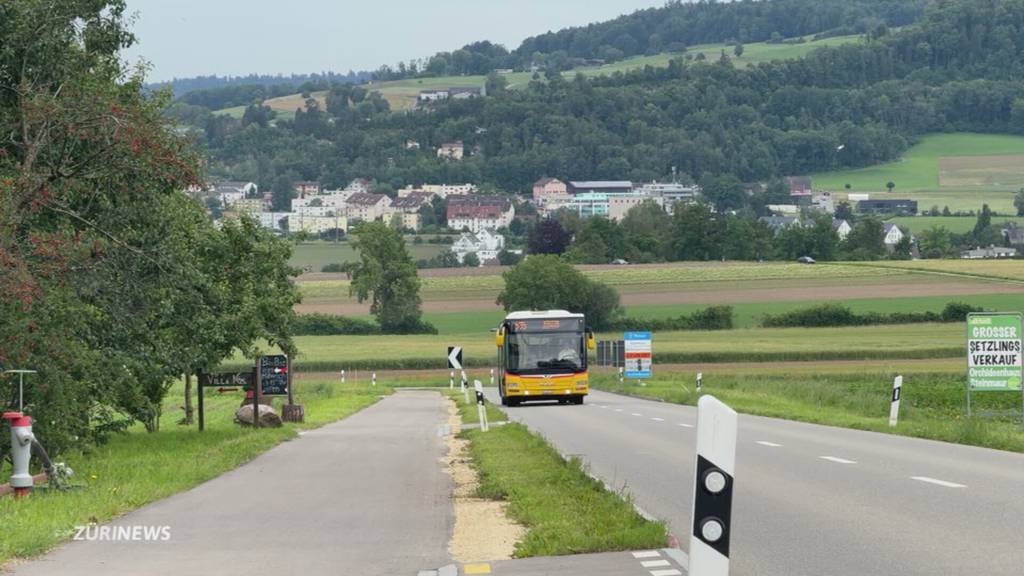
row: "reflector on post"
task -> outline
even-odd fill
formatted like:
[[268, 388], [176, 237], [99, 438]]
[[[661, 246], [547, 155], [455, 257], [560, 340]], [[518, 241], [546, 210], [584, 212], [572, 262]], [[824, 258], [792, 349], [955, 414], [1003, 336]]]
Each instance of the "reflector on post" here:
[[691, 576], [727, 576], [729, 569], [729, 549], [731, 534], [731, 514], [737, 431], [737, 413], [711, 395], [700, 397], [698, 404], [696, 468], [692, 513], [693, 523], [690, 541], [690, 557], [689, 572]]

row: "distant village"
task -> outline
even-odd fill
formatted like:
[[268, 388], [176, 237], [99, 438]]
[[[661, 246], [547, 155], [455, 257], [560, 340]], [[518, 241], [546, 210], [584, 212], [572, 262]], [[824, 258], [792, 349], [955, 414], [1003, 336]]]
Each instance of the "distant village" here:
[[[423, 209], [432, 207], [435, 199], [443, 200], [447, 231], [462, 234], [450, 247], [460, 264], [470, 252], [476, 255], [481, 266], [498, 264], [498, 254], [506, 248], [508, 230], [517, 216], [516, 205], [527, 209], [518, 218], [525, 221], [551, 217], [565, 210], [583, 219], [596, 216], [619, 222], [635, 207], [644, 202], [654, 202], [671, 215], [678, 204], [696, 202], [701, 196], [700, 186], [675, 182], [636, 183], [626, 180], [594, 180], [564, 181], [549, 176], [535, 181], [530, 197], [522, 199], [504, 194], [482, 194], [475, 184], [425, 184], [398, 189], [393, 196], [374, 191], [372, 182], [362, 178], [353, 180], [343, 189], [327, 190], [317, 181], [294, 182], [294, 195], [288, 212], [271, 210], [272, 194], [260, 191], [254, 182], [228, 181], [213, 182], [193, 193], [217, 200], [226, 218], [250, 216], [266, 228], [279, 233], [312, 237], [343, 236], [359, 222], [383, 221], [398, 229], [414, 234], [423, 231]], [[835, 215], [837, 203], [834, 192], [813, 190], [811, 177], [787, 177], [790, 203], [767, 205], [770, 214], [758, 219], [777, 232], [793, 226], [800, 226], [816, 214]], [[843, 199], [858, 213], [879, 215], [883, 217], [917, 215], [918, 207], [916, 200], [872, 197], [868, 194], [846, 193]], [[963, 258], [999, 258], [1016, 256], [1016, 248], [992, 246], [963, 252]], [[904, 237], [906, 232], [894, 223], [884, 223], [884, 243], [891, 251]], [[465, 152], [461, 142], [449, 142], [438, 148], [438, 155], [454, 160], [460, 160]], [[833, 218], [833, 225], [840, 240], [845, 239], [852, 229], [851, 223], [842, 218]], [[1003, 233], [1007, 238], [1024, 243], [1024, 231], [1012, 226]], [[406, 146], [419, 146], [415, 141], [409, 141]], [[520, 255], [522, 250], [508, 250]]]

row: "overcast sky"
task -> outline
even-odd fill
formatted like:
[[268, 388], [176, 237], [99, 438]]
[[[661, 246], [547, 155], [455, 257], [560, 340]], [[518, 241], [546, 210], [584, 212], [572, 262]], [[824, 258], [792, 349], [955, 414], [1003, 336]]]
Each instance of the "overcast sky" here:
[[637, 9], [663, 5], [665, 0], [297, 0], [127, 0], [129, 11], [137, 16], [133, 28], [139, 42], [125, 54], [132, 63], [141, 57], [151, 63], [150, 81], [210, 74], [224, 75], [308, 73], [326, 71], [368, 70], [458, 48], [475, 40], [489, 40], [513, 49], [525, 38], [543, 32], [605, 20]]

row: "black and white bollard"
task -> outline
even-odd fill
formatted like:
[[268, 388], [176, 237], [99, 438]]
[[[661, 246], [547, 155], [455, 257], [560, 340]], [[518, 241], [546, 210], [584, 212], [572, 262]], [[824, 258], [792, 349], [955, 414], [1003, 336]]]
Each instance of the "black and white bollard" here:
[[901, 397], [901, 389], [903, 381], [902, 375], [897, 375], [894, 380], [891, 400], [891, 404], [889, 420], [889, 427], [895, 427], [898, 423], [899, 412]]
[[490, 368], [490, 387], [494, 387], [495, 383], [495, 372], [494, 368]]
[[464, 371], [461, 371], [461, 381], [460, 385], [462, 390], [464, 394], [464, 401], [467, 405], [469, 403], [468, 388], [468, 383], [466, 375]]
[[450, 371], [449, 388], [452, 389], [454, 388], [454, 371]]
[[481, 382], [478, 380], [474, 380], [474, 387], [478, 412], [478, 419], [480, 423], [480, 427], [481, 431], [485, 432], [489, 431], [489, 424], [487, 418], [483, 388]]
[[372, 386], [376, 386], [376, 373], [372, 371], [372, 375], [371, 380]]
[[732, 502], [737, 434], [737, 413], [711, 395], [704, 395], [698, 401], [696, 468], [692, 514], [693, 522], [690, 541], [689, 574], [693, 576], [727, 576], [729, 571]]
[[618, 380], [621, 385], [624, 381], [624, 371], [623, 367], [619, 367], [618, 370]]
[[341, 382], [344, 384], [346, 381], [345, 370], [341, 370], [340, 372], [341, 378]]
[[701, 389], [702, 385], [702, 379], [703, 375], [702, 372], [698, 372], [696, 376], [695, 386], [698, 393]]

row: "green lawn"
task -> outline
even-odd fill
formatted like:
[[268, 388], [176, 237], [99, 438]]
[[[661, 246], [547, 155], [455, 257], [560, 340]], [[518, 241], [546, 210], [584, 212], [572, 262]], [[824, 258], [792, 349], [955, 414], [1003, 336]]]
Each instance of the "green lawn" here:
[[944, 133], [924, 136], [919, 143], [911, 147], [899, 161], [860, 169], [813, 174], [814, 187], [842, 191], [847, 183], [851, 184], [853, 192], [886, 192], [886, 182], [893, 181], [896, 185], [893, 194], [939, 189], [939, 158], [951, 156], [980, 156], [1010, 154], [1024, 154], [1024, 137], [997, 134], [961, 133]]
[[[887, 221], [907, 228], [914, 234], [920, 234], [924, 231], [934, 226], [945, 228], [953, 233], [962, 234], [972, 231], [977, 221], [976, 217], [957, 217], [906, 216], [892, 218]], [[998, 226], [1006, 222], [1012, 221], [1024, 226], [1024, 217], [1008, 216], [998, 216], [993, 218], [993, 225]]]
[[[970, 173], [978, 178], [976, 185], [957, 181], [943, 186], [940, 180], [940, 160], [945, 157], [976, 157], [1024, 154], [1024, 137], [997, 134], [959, 133], [944, 133], [925, 136], [897, 161], [859, 169], [812, 174], [814, 188], [844, 192], [847, 184], [851, 185], [850, 192], [873, 193], [873, 197], [910, 198], [918, 201], [920, 210], [947, 206], [953, 211], [979, 210], [983, 203], [988, 203], [993, 210], [1003, 214], [1016, 214], [1012, 202], [1014, 194], [1024, 181], [1024, 171], [1016, 160], [998, 168], [988, 168]], [[886, 184], [891, 181], [896, 185], [892, 193], [887, 192]]]
[[[461, 434], [470, 441], [469, 451], [480, 478], [479, 497], [508, 501], [507, 515], [527, 528], [525, 536], [515, 547], [515, 557], [545, 556], [656, 548], [665, 546], [667, 532], [664, 523], [645, 520], [626, 500], [605, 488], [602, 483], [589, 477], [581, 461], [575, 457], [567, 461], [542, 438], [518, 423], [492, 427], [489, 433], [471, 429]], [[463, 422], [469, 415], [474, 422], [477, 414], [474, 406], [463, 410]]]
[[[710, 368], [704, 371], [702, 394], [712, 394], [740, 412], [860, 429], [919, 437], [1024, 452], [1024, 429], [1018, 420], [965, 418], [965, 377], [963, 364], [947, 371], [903, 373], [895, 362], [892, 369], [875, 372], [848, 368], [846, 373], [804, 373], [776, 370], [735, 371]], [[655, 365], [655, 376], [642, 386], [632, 380], [620, 385], [615, 374], [600, 372], [592, 376], [591, 383], [595, 388], [693, 405], [697, 399], [693, 373], [658, 371]], [[1020, 392], [989, 392], [976, 394], [971, 398], [977, 408], [1008, 410], [1020, 408]], [[904, 373], [900, 419], [896, 429], [888, 427], [888, 419], [893, 376]]]
[[[195, 486], [245, 462], [280, 442], [294, 437], [298, 430], [319, 426], [345, 417], [375, 402], [391, 390], [382, 384], [375, 388], [350, 384], [345, 386], [338, 381], [307, 380], [295, 382], [297, 401], [305, 405], [306, 420], [305, 424], [289, 424], [277, 429], [258, 429], [243, 428], [231, 422], [241, 394], [211, 395], [206, 404], [206, 431], [200, 434], [195, 427], [178, 426], [183, 386], [175, 387], [165, 400], [160, 432], [148, 433], [138, 425], [125, 434], [113, 435], [108, 443], [94, 447], [87, 454], [75, 453], [62, 454], [56, 459], [67, 463], [75, 472], [73, 482], [83, 487], [66, 492], [35, 491], [28, 499], [0, 498], [0, 525], [4, 528], [0, 542], [0, 565], [13, 558], [37, 555], [71, 536], [74, 527], [94, 521], [101, 523], [140, 506]], [[6, 478], [10, 470], [0, 470], [0, 476]]]
[[1024, 260], [966, 260], [962, 259], [932, 260], [901, 261], [882, 261], [859, 264], [864, 267], [883, 268], [937, 274], [947, 274], [1015, 281], [1016, 282], [1024, 281]]

